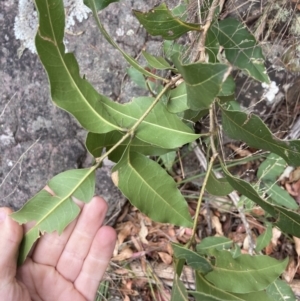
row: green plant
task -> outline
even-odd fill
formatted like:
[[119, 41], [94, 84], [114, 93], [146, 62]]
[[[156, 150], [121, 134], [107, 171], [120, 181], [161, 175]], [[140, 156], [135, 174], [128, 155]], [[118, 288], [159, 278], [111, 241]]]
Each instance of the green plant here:
[[[72, 196], [88, 203], [94, 193], [95, 179], [95, 170], [100, 167], [104, 158], [108, 157], [116, 163], [112, 175], [114, 183], [130, 201], [136, 207], [155, 221], [193, 228], [192, 237], [186, 246], [173, 245], [176, 262], [176, 273], [171, 300], [187, 300], [190, 293], [197, 300], [282, 300], [293, 297], [293, 292], [278, 278], [287, 265], [287, 260], [279, 261], [264, 255], [252, 255], [256, 248], [249, 232], [250, 255], [241, 254], [240, 248], [227, 238], [215, 237], [205, 239], [195, 247], [194, 240], [202, 200], [205, 190], [215, 195], [226, 195], [235, 190], [260, 206], [269, 214], [272, 223], [288, 235], [300, 236], [300, 216], [297, 212], [298, 205], [269, 201], [260, 188], [232, 175], [228, 170], [226, 164], [219, 151], [217, 141], [221, 130], [216, 118], [218, 110], [222, 119], [222, 128], [229, 137], [244, 142], [253, 147], [271, 152], [293, 167], [300, 164], [300, 141], [284, 141], [277, 139], [259, 117], [233, 109], [235, 84], [232, 74], [233, 67], [246, 73], [256, 80], [269, 84], [270, 80], [265, 69], [263, 55], [260, 47], [244, 25], [234, 19], [218, 20], [224, 1], [212, 0], [201, 12], [202, 25], [188, 22], [183, 14], [187, 9], [185, 3], [170, 11], [164, 3], [145, 13], [134, 11], [135, 16], [150, 34], [162, 36], [164, 40], [165, 58], [142, 52], [151, 70], [169, 70], [166, 77], [150, 71], [124, 52], [108, 35], [98, 16], [97, 11], [116, 1], [85, 0], [92, 11], [99, 29], [110, 44], [118, 49], [131, 66], [130, 76], [142, 86], [149, 89], [154, 97], [139, 97], [124, 105], [114, 102], [96, 91], [85, 78], [80, 77], [78, 64], [73, 54], [65, 52], [63, 41], [64, 31], [64, 15], [63, 0], [36, 0], [36, 6], [39, 13], [39, 27], [36, 39], [36, 48], [48, 75], [52, 98], [55, 104], [72, 114], [88, 132], [86, 143], [87, 149], [95, 158], [95, 163], [91, 168], [63, 172], [49, 181], [48, 185], [54, 194], [42, 190], [12, 216], [18, 223], [37, 222], [24, 237], [20, 250], [19, 263], [23, 262], [35, 241], [45, 232], [62, 231], [79, 214], [79, 208], [72, 202]], [[198, 201], [194, 222], [189, 213], [187, 203], [170, 175], [157, 163], [148, 156], [161, 156], [162, 162], [167, 162], [167, 155], [174, 159], [174, 151], [184, 145], [204, 138], [208, 147], [206, 173]], [[185, 263], [193, 268], [196, 274], [196, 291], [187, 291], [180, 279], [182, 268]], [[190, 31], [198, 33], [196, 54], [173, 41]], [[210, 121], [209, 132], [195, 135], [192, 124], [208, 114]], [[260, 177], [264, 186], [274, 191], [276, 176], [271, 179], [262, 173]], [[219, 178], [215, 175], [214, 163], [217, 159], [220, 163], [225, 177]], [[246, 226], [242, 204], [234, 202]], [[277, 291], [282, 299], [273, 296]]]

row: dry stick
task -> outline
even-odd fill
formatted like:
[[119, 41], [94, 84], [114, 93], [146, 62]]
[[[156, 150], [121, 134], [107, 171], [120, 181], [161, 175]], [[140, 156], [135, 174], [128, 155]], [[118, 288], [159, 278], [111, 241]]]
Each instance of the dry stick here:
[[215, 10], [219, 4], [220, 0], [213, 0], [212, 4], [207, 17], [205, 25], [202, 28], [202, 33], [199, 42], [198, 47], [200, 55], [199, 61], [202, 62], [204, 62], [206, 58], [205, 51], [205, 45], [206, 37], [208, 30], [210, 27], [214, 16]]

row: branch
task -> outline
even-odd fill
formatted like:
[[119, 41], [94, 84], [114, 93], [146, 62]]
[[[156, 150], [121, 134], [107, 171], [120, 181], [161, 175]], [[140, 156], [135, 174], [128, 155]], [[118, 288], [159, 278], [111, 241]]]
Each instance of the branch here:
[[200, 56], [199, 61], [201, 62], [205, 62], [206, 58], [205, 51], [205, 43], [208, 30], [210, 28], [211, 24], [212, 23], [216, 8], [220, 5], [220, 7], [223, 6], [224, 1], [222, 0], [213, 0], [212, 5], [209, 11], [208, 16], [206, 20], [206, 22], [204, 26], [202, 26], [202, 32], [198, 45], [199, 52]]

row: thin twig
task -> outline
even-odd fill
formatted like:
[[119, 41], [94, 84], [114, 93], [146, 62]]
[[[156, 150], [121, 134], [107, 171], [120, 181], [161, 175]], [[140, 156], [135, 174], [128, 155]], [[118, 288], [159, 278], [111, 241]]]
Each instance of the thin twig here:
[[199, 61], [201, 62], [205, 62], [206, 58], [205, 49], [205, 43], [208, 30], [210, 27], [213, 20], [214, 14], [215, 14], [215, 10], [219, 4], [219, 1], [221, 0], [213, 0], [212, 4], [207, 17], [206, 22], [204, 26], [202, 26], [202, 32], [201, 36], [199, 40], [198, 47], [200, 56]]
[[216, 158], [218, 154], [216, 154], [212, 156], [209, 163], [207, 167], [207, 172], [204, 179], [203, 184], [201, 188], [200, 193], [197, 204], [196, 212], [194, 217], [194, 221], [191, 238], [190, 239], [187, 245], [187, 247], [188, 249], [191, 245], [194, 239], [196, 233], [197, 227], [197, 223], [198, 217], [200, 213], [200, 209], [202, 201], [202, 200], [205, 190], [209, 175], [212, 170], [212, 168], [214, 161]]
[[134, 136], [135, 132], [137, 128], [144, 120], [151, 111], [159, 101], [165, 92], [178, 81], [181, 77], [181, 75], [179, 75], [175, 77], [167, 84], [166, 84], [162, 90], [157, 96], [153, 102], [140, 118], [137, 121], [118, 142], [100, 157], [96, 158], [96, 162], [97, 162], [96, 166], [98, 167], [101, 162], [120, 145], [127, 139]]
[[217, 154], [216, 145], [215, 147], [214, 138], [215, 129], [214, 114], [214, 104], [213, 102], [210, 106], [209, 111], [210, 121], [209, 119], [210, 127], [210, 134], [211, 132], [210, 139], [210, 143], [213, 154]]
[[[253, 239], [250, 226], [244, 212], [242, 207], [239, 204], [239, 197], [235, 190], [228, 195], [234, 205], [237, 209], [239, 213], [239, 215], [245, 228], [246, 233], [248, 237], [249, 243], [249, 254], [253, 254], [253, 250], [255, 249], [255, 243]], [[192, 145], [195, 153], [202, 167], [206, 170], [207, 166], [206, 159], [196, 142], [193, 142]], [[221, 178], [222, 176], [220, 172], [216, 171], [212, 171], [216, 177], [217, 178]]]

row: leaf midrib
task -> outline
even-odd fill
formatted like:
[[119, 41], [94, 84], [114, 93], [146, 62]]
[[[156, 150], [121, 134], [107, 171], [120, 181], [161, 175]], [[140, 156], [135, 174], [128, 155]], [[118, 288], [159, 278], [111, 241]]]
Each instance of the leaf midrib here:
[[157, 193], [144, 179], [139, 173], [133, 166], [131, 163], [130, 159], [130, 155], [128, 151], [128, 166], [131, 168], [138, 178], [140, 178], [141, 182], [149, 188], [152, 192], [160, 198], [163, 202], [164, 203], [170, 208], [172, 212], [175, 212], [175, 214], [181, 216], [184, 220], [189, 222], [189, 223], [191, 222], [187, 220], [186, 217], [182, 216], [179, 212], [175, 211], [171, 205], [166, 202], [164, 198]]
[[[254, 138], [275, 147], [276, 148], [280, 148], [283, 152], [286, 150], [290, 152], [295, 154], [296, 155], [300, 155], [300, 152], [298, 152], [294, 151], [289, 148], [285, 148], [280, 145], [277, 144], [271, 141], [272, 142], [267, 141], [262, 138], [258, 137], [260, 136], [255, 136], [254, 134], [247, 130], [238, 123], [234, 121], [235, 120], [230, 117], [225, 113], [226, 117], [234, 124], [239, 128], [246, 132]], [[271, 138], [274, 142], [274, 139], [271, 133], [272, 132], [268, 132], [269, 138]], [[223, 113], [226, 112], [228, 111], [224, 109], [223, 108]], [[278, 140], [278, 141], [282, 143], [282, 141]], [[241, 112], [236, 112], [239, 113]], [[250, 146], [250, 143], [249, 144]]]
[[[122, 129], [111, 123], [102, 117], [91, 105], [87, 100], [78, 87], [65, 63], [63, 56], [58, 46], [58, 41], [57, 41], [52, 21], [52, 15], [50, 12], [48, 0], [45, 1], [47, 1], [47, 5], [46, 5], [49, 18], [49, 21], [53, 39], [53, 41], [50, 37], [50, 40], [54, 45], [56, 49], [63, 66], [66, 71], [71, 82], [77, 91], [77, 92], [81, 97], [87, 105], [95, 114], [101, 120], [105, 123], [118, 130], [122, 130]], [[43, 37], [39, 29], [39, 35], [42, 39], [46, 39], [49, 40], [49, 38], [47, 38]]]

